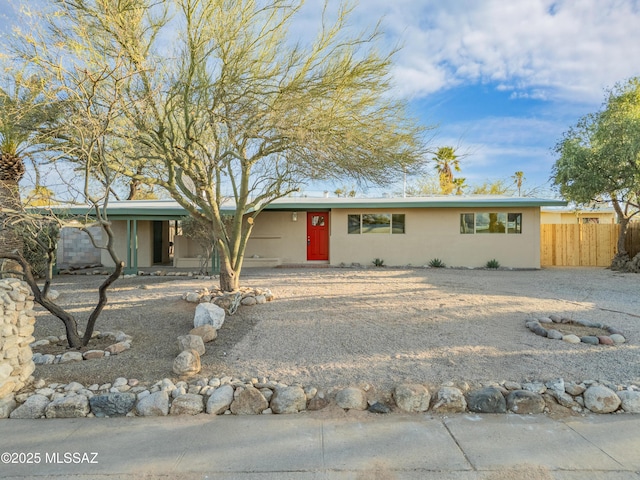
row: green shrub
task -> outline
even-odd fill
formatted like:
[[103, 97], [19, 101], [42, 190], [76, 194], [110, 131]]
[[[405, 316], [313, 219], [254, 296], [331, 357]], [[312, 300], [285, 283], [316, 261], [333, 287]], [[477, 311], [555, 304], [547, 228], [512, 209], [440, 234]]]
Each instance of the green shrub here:
[[444, 268], [447, 266], [446, 265], [442, 260], [438, 258], [433, 258], [435, 259], [430, 260], [429, 265], [430, 267], [435, 268]]
[[492, 259], [488, 261], [485, 266], [489, 269], [496, 269], [500, 268], [500, 264], [498, 260], [494, 259]]
[[375, 258], [372, 262], [376, 267], [383, 267], [384, 265], [384, 260], [379, 258]]

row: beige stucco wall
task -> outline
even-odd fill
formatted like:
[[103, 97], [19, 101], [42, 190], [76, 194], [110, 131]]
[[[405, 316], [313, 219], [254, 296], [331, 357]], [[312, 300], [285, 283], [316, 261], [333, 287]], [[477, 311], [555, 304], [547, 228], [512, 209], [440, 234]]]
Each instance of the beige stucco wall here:
[[[540, 268], [540, 217], [538, 208], [481, 208], [475, 209], [431, 208], [429, 209], [398, 209], [374, 210], [356, 209], [333, 210], [331, 217], [330, 261], [331, 265], [358, 263], [369, 266], [375, 258], [383, 258], [385, 265], [393, 266], [408, 265], [426, 265], [431, 259], [438, 258], [450, 266], [483, 267], [487, 261], [496, 258], [503, 267], [526, 268]], [[460, 234], [460, 213], [482, 213], [484, 212], [522, 213], [522, 234]], [[405, 234], [372, 234], [348, 235], [347, 230], [347, 215], [363, 213], [405, 213]]]
[[598, 218], [600, 224], [613, 224], [616, 220], [615, 213], [611, 212], [564, 212], [542, 211], [541, 214], [541, 224], [575, 224], [582, 223], [582, 218]]
[[255, 221], [251, 237], [248, 242], [245, 257], [249, 258], [255, 255], [262, 258], [279, 258], [283, 264], [297, 264], [306, 262], [306, 212], [297, 212], [297, 220], [293, 222], [292, 211], [267, 211], [259, 214]]
[[[153, 264], [153, 236], [152, 221], [137, 221], [138, 249], [138, 267], [151, 267]], [[114, 244], [115, 250], [121, 260], [126, 263], [127, 259], [127, 221], [112, 221], [112, 230], [114, 234]], [[102, 250], [101, 259], [101, 263], [106, 267], [113, 267], [114, 264], [106, 250]], [[133, 263], [133, 256], [130, 261]]]
[[[389, 266], [413, 265], [417, 266], [426, 265], [432, 258], [439, 258], [450, 266], [483, 267], [489, 259], [497, 259], [502, 266], [517, 268], [540, 268], [540, 212], [538, 208], [430, 208], [426, 209], [335, 209], [330, 212], [329, 258], [332, 265], [359, 263], [363, 265], [370, 265], [374, 258], [381, 258]], [[255, 255], [261, 258], [278, 258], [281, 264], [306, 264], [306, 212], [297, 212], [297, 221], [292, 221], [292, 211], [266, 211], [257, 217], [246, 251], [247, 260]], [[522, 234], [460, 234], [460, 213], [483, 213], [485, 212], [522, 213]], [[406, 234], [372, 234], [348, 235], [347, 230], [347, 215], [364, 213], [405, 213]], [[199, 252], [197, 246], [190, 248], [184, 244], [188, 239], [176, 240], [176, 256], [181, 252]], [[251, 267], [250, 262], [245, 262], [245, 268]]]

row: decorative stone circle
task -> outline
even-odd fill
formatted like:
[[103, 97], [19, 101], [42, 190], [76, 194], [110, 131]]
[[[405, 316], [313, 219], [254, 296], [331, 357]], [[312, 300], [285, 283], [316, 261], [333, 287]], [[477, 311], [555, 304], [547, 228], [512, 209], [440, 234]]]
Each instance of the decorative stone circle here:
[[551, 339], [560, 340], [570, 343], [583, 343], [593, 345], [603, 345], [612, 346], [625, 343], [626, 339], [623, 334], [619, 329], [601, 323], [584, 320], [576, 320], [566, 317], [561, 317], [557, 315], [551, 315], [548, 317], [542, 317], [526, 321], [525, 326], [531, 331], [537, 335]]

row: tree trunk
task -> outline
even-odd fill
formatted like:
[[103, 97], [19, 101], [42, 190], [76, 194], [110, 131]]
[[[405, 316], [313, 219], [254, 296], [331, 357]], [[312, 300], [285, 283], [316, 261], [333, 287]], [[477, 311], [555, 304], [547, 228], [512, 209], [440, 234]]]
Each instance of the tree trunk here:
[[630, 219], [630, 218], [625, 215], [619, 203], [612, 194], [613, 199], [612, 203], [618, 217], [619, 225], [619, 233], [617, 243], [617, 253], [612, 260], [610, 268], [617, 271], [625, 271], [630, 260], [628, 253], [626, 250], [626, 236]]
[[[20, 200], [19, 189], [17, 182], [0, 180], [0, 272], [9, 272], [7, 271], [21, 272], [22, 268], [19, 263], [4, 257], [15, 252], [22, 254], [24, 247], [24, 243], [22, 237], [17, 234], [11, 223], [22, 211], [22, 205]], [[0, 274], [0, 277], [14, 276], [10, 274]]]
[[231, 267], [231, 266], [227, 260], [221, 259], [220, 270], [220, 289], [225, 292], [231, 292], [239, 290], [239, 276]]

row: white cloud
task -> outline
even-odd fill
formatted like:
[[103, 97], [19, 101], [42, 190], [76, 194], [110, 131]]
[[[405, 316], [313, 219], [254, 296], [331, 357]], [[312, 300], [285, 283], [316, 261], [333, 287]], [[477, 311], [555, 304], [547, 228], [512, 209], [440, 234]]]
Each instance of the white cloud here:
[[368, 0], [359, 4], [354, 13], [354, 24], [369, 25], [383, 14], [383, 26], [390, 42], [400, 41], [404, 46], [396, 60], [395, 74], [399, 92], [409, 96], [423, 96], [464, 82], [497, 83], [504, 89], [513, 89], [516, 96], [570, 100], [593, 103], [602, 100], [603, 89], [629, 77], [640, 74], [640, 68], [635, 60], [640, 42], [640, 6], [637, 0], [522, 0], [507, 2], [503, 0], [458, 0], [450, 3], [437, 0], [395, 0], [390, 6], [388, 0]]

